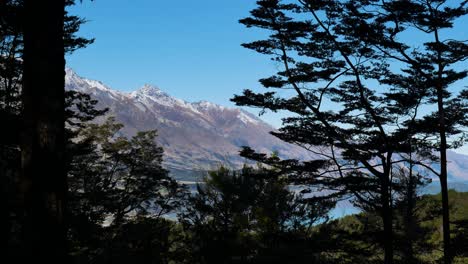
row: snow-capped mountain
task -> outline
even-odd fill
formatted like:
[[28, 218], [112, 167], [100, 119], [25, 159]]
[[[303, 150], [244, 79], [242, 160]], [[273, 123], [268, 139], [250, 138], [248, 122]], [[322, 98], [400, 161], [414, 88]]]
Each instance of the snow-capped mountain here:
[[157, 141], [165, 150], [165, 166], [178, 175], [189, 174], [195, 171], [204, 171], [212, 169], [222, 164], [234, 167], [240, 167], [247, 161], [238, 155], [241, 146], [248, 145], [260, 151], [269, 153], [276, 151], [283, 156], [293, 158], [304, 158], [310, 156], [308, 152], [296, 146], [283, 142], [268, 133], [275, 129], [254, 115], [238, 108], [231, 108], [204, 101], [191, 103], [171, 96], [155, 86], [145, 85], [139, 89], [130, 93], [126, 93], [114, 90], [99, 81], [82, 78], [70, 69], [66, 69], [66, 88], [87, 93], [99, 101], [99, 107], [108, 107], [112, 116], [125, 125], [123, 133], [128, 136], [134, 135], [137, 131], [157, 129], [158, 133]]
[[[270, 153], [275, 150], [282, 156], [290, 158], [307, 159], [312, 157], [311, 153], [299, 147], [284, 142], [269, 134], [274, 128], [254, 115], [238, 108], [229, 108], [206, 101], [194, 102], [188, 102], [171, 96], [154, 85], [145, 85], [139, 89], [130, 93], [121, 92], [113, 89], [98, 81], [82, 78], [70, 69], [66, 69], [66, 88], [87, 93], [99, 101], [99, 107], [108, 107], [112, 116], [125, 125], [123, 132], [125, 136], [130, 136], [139, 131], [156, 129], [158, 133], [157, 141], [165, 150], [165, 165], [177, 176], [186, 178], [196, 172], [213, 169], [222, 164], [232, 167], [240, 167], [247, 161], [238, 155], [241, 146], [249, 146], [261, 152]], [[468, 156], [449, 151], [448, 155], [449, 181], [456, 182], [463, 181], [468, 182]]]

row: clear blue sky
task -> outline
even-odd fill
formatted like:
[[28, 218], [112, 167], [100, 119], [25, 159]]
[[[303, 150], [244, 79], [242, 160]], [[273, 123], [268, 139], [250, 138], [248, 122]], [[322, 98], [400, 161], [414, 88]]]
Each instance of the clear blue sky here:
[[[73, 14], [78, 15], [88, 20], [82, 27], [79, 35], [96, 39], [95, 43], [84, 49], [79, 50], [67, 57], [67, 64], [83, 77], [99, 80], [115, 89], [129, 91], [137, 89], [147, 83], [156, 85], [171, 95], [191, 102], [205, 100], [227, 106], [235, 106], [228, 100], [235, 94], [239, 94], [247, 88], [259, 91], [264, 91], [257, 79], [270, 76], [280, 67], [266, 57], [241, 47], [241, 43], [260, 39], [265, 32], [246, 28], [237, 21], [249, 15], [249, 11], [255, 7], [255, 0], [182, 0], [177, 1], [149, 0], [84, 0], [68, 10]], [[464, 18], [457, 26], [460, 30], [452, 32], [458, 39], [463, 38], [468, 39], [468, 34], [465, 26], [468, 22], [468, 18]], [[282, 114], [268, 113], [261, 118], [279, 128]], [[468, 145], [461, 150], [468, 155]]]

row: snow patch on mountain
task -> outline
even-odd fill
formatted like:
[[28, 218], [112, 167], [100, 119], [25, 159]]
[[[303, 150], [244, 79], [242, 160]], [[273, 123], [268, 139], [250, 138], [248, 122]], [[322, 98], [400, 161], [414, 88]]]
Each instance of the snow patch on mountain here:
[[220, 110], [226, 110], [227, 108], [223, 106], [211, 102], [205, 101], [203, 101], [205, 100], [197, 102], [191, 104], [198, 109], [203, 110], [203, 111], [215, 109]]
[[99, 81], [83, 78], [79, 76], [70, 68], [66, 68], [65, 73], [66, 71], [65, 80], [67, 89], [72, 90], [86, 92], [95, 95], [99, 93], [105, 93], [109, 97], [113, 99], [117, 99], [128, 98], [129, 95], [112, 89]]
[[239, 113], [239, 115], [237, 116], [240, 120], [246, 124], [248, 123], [257, 124], [258, 124], [258, 120], [249, 113], [248, 113], [244, 111], [240, 110]]

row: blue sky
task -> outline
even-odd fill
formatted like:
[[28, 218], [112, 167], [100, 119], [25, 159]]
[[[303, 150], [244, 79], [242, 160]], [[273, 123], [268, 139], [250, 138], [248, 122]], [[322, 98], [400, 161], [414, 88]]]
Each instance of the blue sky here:
[[[247, 88], [257, 91], [264, 91], [257, 79], [269, 76], [278, 70], [279, 66], [264, 56], [241, 47], [242, 43], [260, 39], [264, 33], [253, 29], [247, 29], [237, 21], [249, 15], [249, 11], [255, 7], [255, 0], [181, 0], [177, 1], [143, 0], [134, 1], [128, 0], [84, 0], [68, 10], [73, 14], [79, 15], [89, 21], [83, 25], [79, 35], [96, 39], [95, 43], [84, 49], [79, 50], [67, 57], [67, 65], [75, 70], [80, 75], [87, 78], [99, 80], [115, 89], [129, 91], [137, 89], [147, 83], [155, 85], [174, 96], [191, 102], [205, 100], [227, 106], [235, 106], [228, 100], [235, 94], [239, 94]], [[261, 117], [276, 127], [280, 127], [282, 114], [268, 113]], [[451, 33], [468, 40], [468, 34], [464, 26], [459, 24], [461, 30]], [[459, 23], [467, 25], [468, 17]], [[468, 145], [461, 152], [468, 154]]]

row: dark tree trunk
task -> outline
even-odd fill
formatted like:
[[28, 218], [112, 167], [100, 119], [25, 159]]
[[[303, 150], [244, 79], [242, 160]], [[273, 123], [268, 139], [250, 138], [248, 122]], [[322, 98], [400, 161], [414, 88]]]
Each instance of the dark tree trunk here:
[[[449, 207], [448, 190], [447, 179], [448, 175], [447, 170], [447, 147], [448, 149], [446, 130], [444, 100], [443, 75], [444, 65], [442, 61], [442, 51], [437, 51], [438, 71], [436, 82], [437, 96], [438, 115], [440, 143], [440, 178], [442, 201], [443, 229], [444, 255], [444, 263], [448, 264], [452, 263], [452, 258], [450, 242], [450, 230]], [[435, 28], [434, 33], [435, 42], [439, 45], [441, 44], [439, 37], [439, 32]]]
[[447, 144], [445, 126], [445, 113], [444, 113], [442, 89], [439, 89], [438, 101], [439, 113], [439, 124], [441, 144], [440, 149], [440, 164], [441, 168], [440, 175], [441, 192], [442, 198], [442, 205], [443, 227], [444, 254], [444, 263], [449, 264], [452, 262], [452, 258], [450, 242], [450, 230], [449, 207], [448, 189], [447, 178]]
[[415, 240], [415, 227], [414, 214], [416, 203], [416, 191], [417, 181], [413, 173], [412, 167], [411, 166], [408, 178], [408, 182], [406, 188], [406, 202], [404, 216], [404, 246], [403, 251], [404, 259], [404, 263], [410, 264], [417, 263], [414, 255], [413, 245]]
[[440, 182], [441, 186], [442, 204], [443, 228], [444, 252], [444, 264], [448, 264], [452, 263], [452, 255], [450, 241], [450, 230], [449, 207], [448, 189], [447, 178], [447, 167], [446, 152], [441, 152], [441, 172]]
[[66, 263], [67, 250], [65, 216], [66, 194], [66, 175], [64, 171], [64, 70], [65, 66], [63, 33], [65, 0], [24, 0], [24, 40], [23, 106], [23, 112], [24, 128], [21, 145], [22, 155], [22, 173], [19, 186], [20, 198], [24, 206], [23, 243], [24, 257], [34, 257], [35, 262]]
[[384, 238], [384, 251], [385, 255], [384, 262], [386, 264], [392, 264], [393, 262], [393, 231], [392, 218], [392, 214], [390, 206], [384, 204], [383, 213], [384, 235], [383, 240]]
[[[443, 99], [444, 97], [444, 92], [441, 84], [442, 74], [442, 66], [439, 65], [439, 78], [437, 81], [438, 112], [439, 123], [440, 149], [440, 178], [442, 201], [443, 230], [444, 254], [444, 263], [448, 264], [452, 263], [452, 258], [450, 242], [450, 231], [449, 208], [448, 190], [447, 177], [447, 147], [445, 116], [445, 112]], [[436, 39], [438, 42], [438, 38], [436, 34]]]
[[390, 170], [388, 169], [385, 174], [382, 184], [381, 188], [382, 212], [381, 211], [383, 222], [383, 228], [384, 260], [384, 264], [393, 264], [393, 216], [391, 202], [390, 187], [390, 183], [389, 178]]

